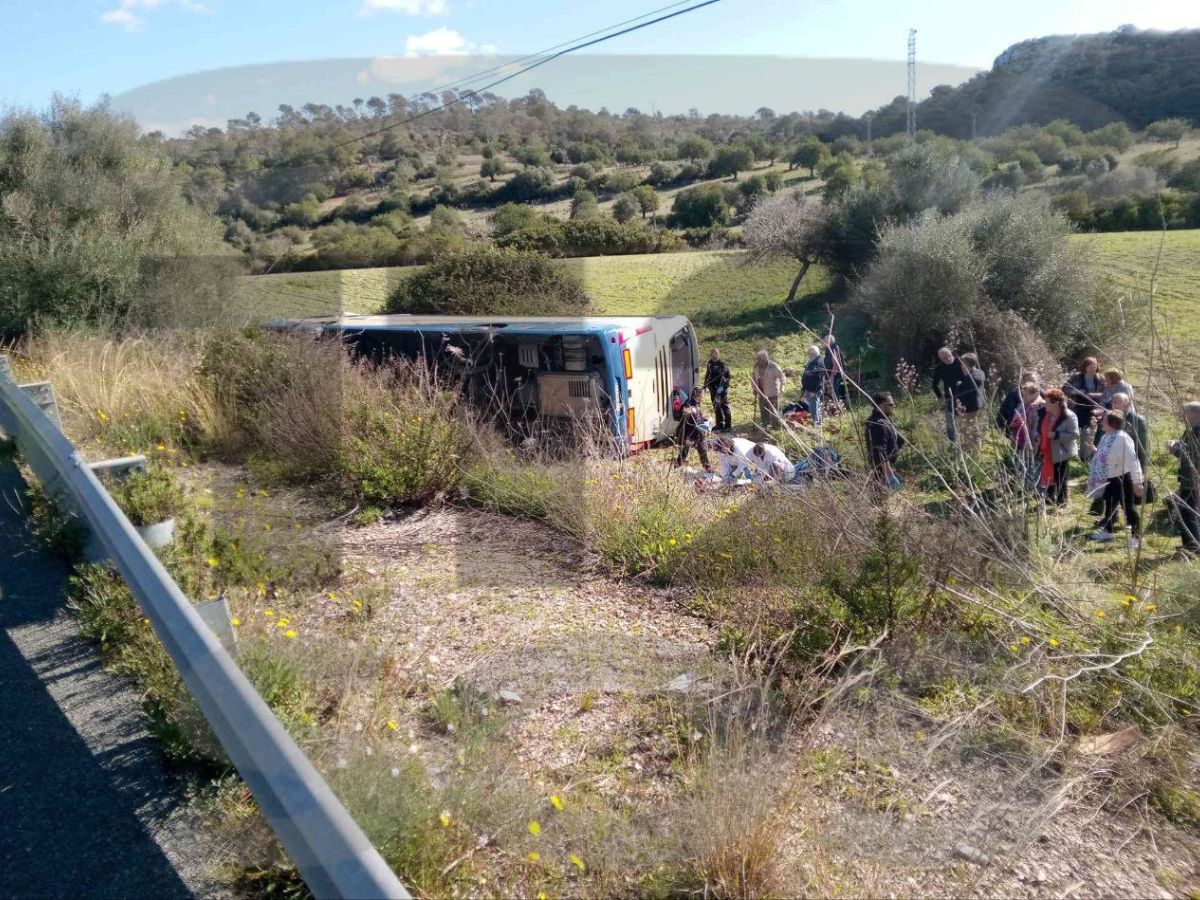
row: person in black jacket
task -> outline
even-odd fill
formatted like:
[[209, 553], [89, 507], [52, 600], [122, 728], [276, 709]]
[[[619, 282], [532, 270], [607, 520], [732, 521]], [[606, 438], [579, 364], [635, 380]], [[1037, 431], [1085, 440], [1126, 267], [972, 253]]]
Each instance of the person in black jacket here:
[[872, 395], [873, 411], [867, 420], [865, 425], [867, 454], [872, 473], [878, 483], [894, 490], [899, 489], [900, 481], [894, 470], [894, 465], [900, 451], [906, 444], [904, 437], [899, 433], [890, 417], [895, 404], [892, 394], [885, 392], [878, 392]]
[[732, 431], [731, 411], [728, 400], [728, 389], [732, 379], [731, 372], [727, 364], [721, 360], [719, 350], [713, 349], [710, 353], [703, 385], [709, 392], [716, 420], [715, 431]]
[[702, 388], [698, 386], [693, 389], [691, 396], [683, 403], [680, 413], [680, 420], [676, 435], [680, 450], [674, 465], [682, 466], [686, 460], [691, 446], [696, 448], [703, 468], [707, 471], [712, 471], [705, 444], [705, 433], [700, 427], [704, 417], [701, 406]]
[[1070, 376], [1063, 388], [1069, 403], [1070, 409], [1077, 416], [1080, 432], [1080, 458], [1085, 462], [1089, 462], [1095, 450], [1095, 423], [1103, 409], [1102, 401], [1106, 383], [1099, 372], [1099, 363], [1095, 357], [1087, 357], [1080, 361], [1078, 370]]
[[935, 367], [932, 385], [935, 393], [944, 403], [945, 409], [947, 436], [952, 444], [958, 444], [958, 436], [956, 424], [959, 415], [958, 408], [960, 404], [966, 409], [972, 405], [976, 413], [981, 405], [979, 394], [982, 384], [977, 384], [968, 365], [948, 347], [943, 347], [938, 352], [938, 362]]
[[1040, 382], [1040, 378], [1036, 372], [1022, 372], [1015, 387], [1003, 398], [995, 417], [996, 427], [1003, 432], [1008, 433], [1014, 417], [1024, 402], [1022, 393], [1025, 385], [1031, 383], [1037, 385], [1039, 395], [1044, 397], [1044, 391]]
[[817, 426], [821, 425], [821, 398], [828, 372], [826, 368], [822, 352], [818, 346], [814, 345], [808, 348], [808, 361], [802, 372], [801, 381], [803, 400], [810, 412], [812, 425]]

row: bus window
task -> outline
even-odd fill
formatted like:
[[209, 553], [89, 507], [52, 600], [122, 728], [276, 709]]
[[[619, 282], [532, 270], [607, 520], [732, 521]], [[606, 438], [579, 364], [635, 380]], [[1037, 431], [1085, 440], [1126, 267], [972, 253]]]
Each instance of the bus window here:
[[672, 337], [670, 342], [672, 387], [681, 389], [689, 395], [693, 387], [694, 369], [690, 335], [687, 329], [682, 329]]

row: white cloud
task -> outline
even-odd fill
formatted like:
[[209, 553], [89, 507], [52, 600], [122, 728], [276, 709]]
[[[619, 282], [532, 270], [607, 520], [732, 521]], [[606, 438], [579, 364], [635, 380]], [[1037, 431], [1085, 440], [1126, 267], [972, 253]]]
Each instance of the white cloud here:
[[495, 52], [495, 47], [491, 45], [480, 46], [468, 41], [458, 32], [443, 26], [419, 35], [413, 35], [406, 38], [405, 45], [405, 56], [410, 57], [426, 56], [465, 55], [477, 52], [488, 53]]
[[443, 16], [448, 14], [449, 8], [447, 0], [364, 0], [360, 14], [366, 16], [379, 12], [389, 12], [413, 16]]
[[209, 7], [204, 3], [197, 0], [117, 0], [117, 7], [104, 13], [100, 17], [101, 22], [121, 27], [130, 32], [140, 31], [146, 25], [146, 17], [138, 12], [158, 9], [167, 2], [189, 11], [202, 13], [209, 11]]

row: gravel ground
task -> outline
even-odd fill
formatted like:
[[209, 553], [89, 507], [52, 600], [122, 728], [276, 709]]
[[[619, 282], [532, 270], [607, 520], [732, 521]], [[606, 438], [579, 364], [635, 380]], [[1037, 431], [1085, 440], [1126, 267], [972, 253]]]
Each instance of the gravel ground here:
[[153, 739], [142, 726], [140, 697], [125, 681], [104, 670], [95, 647], [82, 639], [63, 601], [67, 575], [65, 564], [34, 547], [20, 506], [24, 486], [13, 463], [0, 461], [0, 659], [0, 719], [4, 724], [0, 757], [0, 897], [172, 898], [219, 895], [208, 875], [208, 850], [184, 804], [183, 785], [164, 770]]

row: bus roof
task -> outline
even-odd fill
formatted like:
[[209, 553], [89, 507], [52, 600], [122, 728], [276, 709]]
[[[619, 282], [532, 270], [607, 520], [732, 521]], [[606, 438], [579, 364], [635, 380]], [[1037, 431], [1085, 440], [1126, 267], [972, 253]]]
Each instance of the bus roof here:
[[504, 316], [482, 317], [395, 314], [387, 315], [349, 315], [306, 319], [282, 324], [299, 326], [310, 325], [324, 326], [328, 329], [383, 331], [398, 330], [495, 329], [510, 333], [549, 334], [601, 331], [611, 329], [635, 331], [661, 325], [677, 330], [686, 326], [689, 322], [685, 316], [598, 316], [572, 317], [530, 317]]

